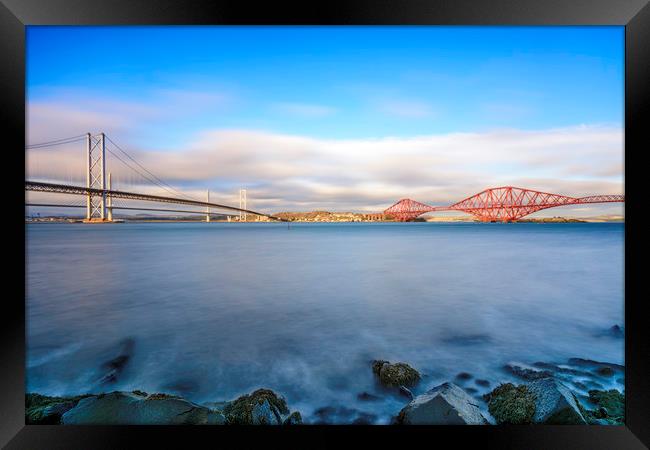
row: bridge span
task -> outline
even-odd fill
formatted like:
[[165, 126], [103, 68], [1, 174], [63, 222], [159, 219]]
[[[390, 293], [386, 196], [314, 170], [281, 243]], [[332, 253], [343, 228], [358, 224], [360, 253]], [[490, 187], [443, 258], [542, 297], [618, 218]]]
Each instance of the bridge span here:
[[580, 204], [597, 203], [624, 202], [624, 195], [600, 195], [581, 197], [573, 197], [510, 186], [487, 189], [470, 197], [448, 206], [432, 206], [409, 199], [402, 199], [384, 211], [385, 215], [390, 216], [400, 221], [408, 221], [428, 212], [443, 211], [461, 211], [471, 214], [482, 222], [514, 222], [528, 215], [541, 210], [555, 207]]
[[[29, 181], [25, 181], [25, 190], [30, 191], [56, 193], [78, 195], [103, 197], [109, 199], [121, 198], [122, 199], [148, 201], [160, 203], [168, 203], [202, 207], [207, 208], [215, 208], [230, 211], [240, 212], [267, 217], [274, 220], [283, 221], [285, 220], [274, 216], [259, 212], [216, 203], [199, 201], [187, 199], [146, 194], [94, 188], [71, 185], [49, 183]], [[142, 210], [171, 211], [166, 209], [133, 208], [111, 206], [109, 201], [108, 209], [125, 209]], [[196, 211], [186, 211], [174, 210], [178, 212], [192, 213]], [[197, 212], [195, 213], [210, 214], [209, 212]], [[68, 205], [60, 205], [66, 207], [71, 207]]]

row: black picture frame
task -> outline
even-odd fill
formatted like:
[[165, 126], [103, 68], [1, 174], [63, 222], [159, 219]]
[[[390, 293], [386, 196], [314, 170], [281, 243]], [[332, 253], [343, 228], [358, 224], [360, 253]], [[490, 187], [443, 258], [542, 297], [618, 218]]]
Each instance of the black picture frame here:
[[[142, 445], [188, 447], [192, 439], [199, 437], [220, 446], [225, 438], [235, 438], [240, 444], [235, 448], [253, 446], [252, 439], [287, 446], [295, 439], [303, 439], [307, 448], [346, 442], [350, 433], [363, 434], [367, 447], [375, 442], [414, 445], [413, 437], [436, 445], [453, 438], [454, 448], [462, 443], [503, 448], [569, 448], [602, 449], [643, 448], [650, 445], [650, 340], [642, 305], [647, 297], [641, 288], [643, 265], [633, 263], [642, 259], [640, 203], [642, 196], [640, 186], [643, 152], [647, 147], [650, 71], [650, 5], [647, 0], [491, 0], [392, 1], [383, 0], [303, 2], [299, 4], [216, 0], [0, 0], [0, 20], [2, 57], [0, 118], [5, 126], [5, 155], [12, 154], [12, 168], [5, 170], [13, 200], [7, 222], [10, 229], [9, 240], [16, 244], [5, 260], [18, 272], [11, 278], [18, 287], [14, 294], [4, 296], [2, 308], [2, 343], [0, 413], [0, 443], [8, 448], [128, 448]], [[25, 247], [19, 244], [19, 236], [25, 237], [23, 193], [18, 192], [24, 170], [25, 116], [25, 25], [127, 25], [132, 24], [291, 24], [474, 25], [625, 25], [625, 196], [625, 327], [626, 409], [625, 426], [580, 426], [394, 427], [260, 427], [72, 426], [25, 425], [25, 342], [24, 277]]]

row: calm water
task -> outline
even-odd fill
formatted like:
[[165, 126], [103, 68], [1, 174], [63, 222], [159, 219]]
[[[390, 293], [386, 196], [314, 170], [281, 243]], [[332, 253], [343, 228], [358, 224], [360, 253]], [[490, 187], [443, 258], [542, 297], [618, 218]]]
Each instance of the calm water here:
[[[376, 358], [407, 362], [425, 374], [420, 391], [453, 378], [461, 370], [494, 383], [508, 378], [501, 368], [507, 362], [563, 361], [573, 356], [623, 364], [624, 341], [601, 336], [601, 332], [616, 324], [623, 325], [624, 224], [292, 224], [289, 230], [286, 224], [135, 223], [110, 225], [36, 224], [27, 225], [27, 265], [28, 391], [56, 395], [131, 389], [177, 393], [198, 402], [229, 400], [263, 386], [284, 394], [290, 406], [309, 418], [315, 409], [326, 406], [341, 406], [375, 414], [377, 423], [384, 423], [404, 405], [404, 399], [390, 394], [377, 403], [361, 402], [355, 398], [361, 391], [377, 392], [368, 361]], [[105, 363], [122, 353], [131, 355], [123, 370], [107, 381]]]

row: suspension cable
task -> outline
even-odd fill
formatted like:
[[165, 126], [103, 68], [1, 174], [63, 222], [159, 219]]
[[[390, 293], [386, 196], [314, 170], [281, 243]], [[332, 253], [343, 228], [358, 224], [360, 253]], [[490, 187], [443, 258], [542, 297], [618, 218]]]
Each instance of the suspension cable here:
[[82, 135], [65, 138], [45, 142], [34, 144], [26, 145], [24, 149], [33, 149], [61, 145], [70, 143], [78, 141], [85, 139], [86, 135]]
[[177, 194], [184, 197], [192, 200], [197, 201], [197, 200], [185, 194], [174, 188], [162, 180], [146, 168], [125, 151], [111, 139], [106, 135], [106, 139], [138, 166], [158, 181], [158, 183], [140, 172], [136, 169], [129, 165], [115, 154], [116, 153], [110, 152], [125, 164], [138, 173], [142, 176], [148, 179], [162, 188], [170, 192], [170, 191], [164, 187], [166, 186]]

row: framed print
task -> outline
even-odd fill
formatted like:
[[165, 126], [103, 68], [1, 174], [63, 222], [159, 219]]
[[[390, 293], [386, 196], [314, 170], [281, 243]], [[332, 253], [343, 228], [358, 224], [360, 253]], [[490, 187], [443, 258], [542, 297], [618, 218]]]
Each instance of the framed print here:
[[339, 442], [352, 433], [383, 442], [447, 438], [501, 448], [642, 448], [648, 445], [648, 340], [639, 292], [642, 265], [633, 261], [640, 255], [639, 174], [646, 122], [650, 7], [644, 2], [443, 2], [325, 3], [291, 9], [269, 4], [256, 9], [232, 2], [95, 2], [2, 0], [4, 120], [9, 125], [7, 153], [16, 158], [9, 175], [23, 177], [24, 189], [11, 219], [16, 261], [25, 263], [17, 294], [5, 303], [2, 443], [9, 448], [117, 448], [138, 446], [136, 439], [178, 447], [191, 438], [276, 441], [311, 446]]

